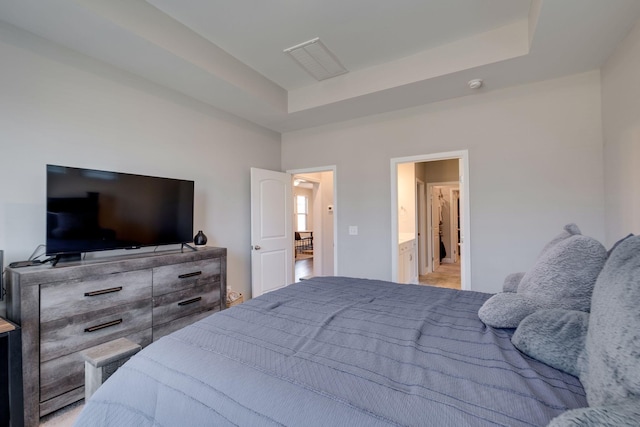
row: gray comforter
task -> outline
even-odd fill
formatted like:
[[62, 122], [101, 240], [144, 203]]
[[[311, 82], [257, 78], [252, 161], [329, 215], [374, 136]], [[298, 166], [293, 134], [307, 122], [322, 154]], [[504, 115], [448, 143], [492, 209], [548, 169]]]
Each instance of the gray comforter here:
[[81, 426], [194, 426], [257, 425], [322, 426], [337, 425], [360, 426], [395, 425], [445, 426], [542, 426], [567, 409], [588, 406], [579, 380], [523, 355], [509, 342], [512, 331], [488, 328], [478, 318], [477, 311], [489, 294], [339, 277], [325, 277], [304, 281], [215, 314], [159, 340], [128, 361], [91, 398], [76, 423]]

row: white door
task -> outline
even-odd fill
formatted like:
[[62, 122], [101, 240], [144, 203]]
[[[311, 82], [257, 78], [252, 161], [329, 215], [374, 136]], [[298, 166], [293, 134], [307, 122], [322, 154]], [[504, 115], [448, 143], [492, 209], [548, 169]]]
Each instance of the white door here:
[[293, 283], [293, 261], [292, 190], [291, 175], [287, 173], [251, 168], [251, 238], [252, 254], [251, 258], [252, 268], [252, 297], [256, 297], [268, 292], [281, 288]]

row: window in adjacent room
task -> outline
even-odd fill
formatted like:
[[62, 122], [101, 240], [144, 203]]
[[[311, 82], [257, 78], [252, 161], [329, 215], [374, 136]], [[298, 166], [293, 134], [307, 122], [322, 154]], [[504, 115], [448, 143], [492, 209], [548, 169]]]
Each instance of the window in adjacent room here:
[[296, 227], [296, 231], [303, 231], [307, 230], [308, 208], [308, 197], [301, 195], [296, 196], [295, 210], [296, 220], [297, 222]]

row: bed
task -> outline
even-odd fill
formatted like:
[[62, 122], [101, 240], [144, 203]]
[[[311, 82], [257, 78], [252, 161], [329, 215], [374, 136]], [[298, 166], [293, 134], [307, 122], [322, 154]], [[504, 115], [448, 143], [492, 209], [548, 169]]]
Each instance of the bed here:
[[254, 425], [321, 426], [334, 425], [367, 426], [410, 425], [455, 426], [543, 426], [568, 409], [588, 406], [580, 380], [522, 354], [510, 343], [513, 330], [488, 328], [478, 319], [478, 310], [491, 294], [343, 277], [319, 277], [297, 283], [215, 314], [174, 333], [145, 348], [118, 370], [91, 398], [77, 420], [78, 426], [195, 426]]

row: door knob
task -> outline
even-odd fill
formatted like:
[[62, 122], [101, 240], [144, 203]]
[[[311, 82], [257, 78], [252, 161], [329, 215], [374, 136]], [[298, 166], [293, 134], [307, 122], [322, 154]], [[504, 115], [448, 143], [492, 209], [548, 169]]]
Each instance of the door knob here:
[[257, 245], [255, 245], [254, 248], [254, 250], [260, 250], [261, 248], [261, 246]]

